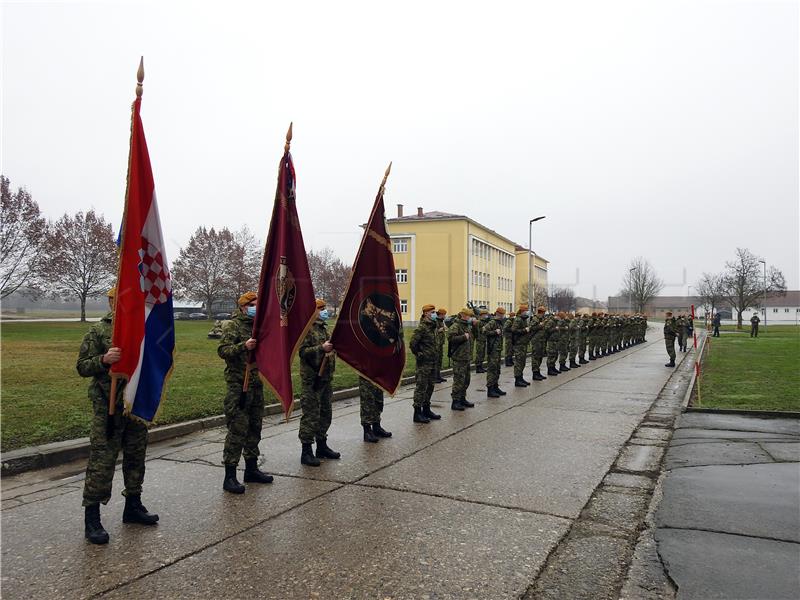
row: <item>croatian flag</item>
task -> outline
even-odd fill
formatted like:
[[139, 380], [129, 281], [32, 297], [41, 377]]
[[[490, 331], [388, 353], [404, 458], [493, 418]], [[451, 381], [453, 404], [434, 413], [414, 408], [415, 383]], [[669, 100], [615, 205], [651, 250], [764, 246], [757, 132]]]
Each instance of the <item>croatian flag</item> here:
[[150, 161], [140, 115], [141, 98], [139, 86], [136, 100], [133, 104], [127, 193], [120, 235], [120, 257], [113, 328], [112, 345], [121, 348], [121, 360], [111, 367], [111, 376], [128, 381], [124, 391], [125, 414], [131, 414], [149, 423], [154, 419], [164, 394], [166, 381], [172, 369], [175, 344], [172, 289], [156, 198]]

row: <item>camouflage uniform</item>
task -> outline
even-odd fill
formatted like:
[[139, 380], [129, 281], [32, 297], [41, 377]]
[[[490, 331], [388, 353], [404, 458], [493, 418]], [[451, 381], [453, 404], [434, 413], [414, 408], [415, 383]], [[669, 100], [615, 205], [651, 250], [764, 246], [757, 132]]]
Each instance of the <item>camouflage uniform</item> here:
[[145, 459], [147, 444], [147, 427], [143, 422], [123, 416], [123, 393], [126, 383], [122, 380], [118, 381], [116, 392], [115, 425], [112, 439], [108, 440], [106, 432], [111, 379], [109, 373], [109, 366], [103, 364], [101, 358], [111, 348], [112, 312], [108, 314], [95, 324], [83, 338], [76, 367], [80, 376], [93, 378], [88, 389], [88, 396], [92, 403], [93, 413], [90, 430], [90, 452], [86, 473], [82, 503], [84, 507], [108, 502], [111, 496], [113, 476], [118, 455], [121, 449], [123, 454], [122, 469], [125, 489], [123, 493], [126, 497], [141, 495], [145, 469]]
[[434, 381], [443, 379], [441, 376], [441, 372], [444, 355], [444, 344], [447, 332], [447, 327], [443, 318], [438, 318], [436, 322], [435, 335], [435, 340], [436, 354], [434, 370]]
[[416, 383], [413, 400], [414, 409], [420, 409], [429, 404], [433, 391], [434, 383], [433, 379], [434, 373], [434, 364], [436, 357], [436, 322], [427, 318], [423, 318], [414, 332], [410, 341], [409, 346], [416, 359]]
[[565, 318], [560, 317], [557, 319], [559, 332], [558, 345], [558, 360], [561, 370], [565, 370], [562, 367], [566, 366], [569, 342], [569, 321]]
[[514, 374], [515, 378], [523, 378], [527, 357], [528, 346], [530, 341], [529, 316], [518, 313], [512, 325], [513, 356], [514, 362]]
[[484, 332], [484, 328], [486, 324], [490, 319], [482, 316], [476, 324], [475, 347], [475, 353], [476, 373], [484, 372], [483, 364], [486, 356], [487, 346], [487, 340]]
[[512, 316], [505, 320], [503, 327], [504, 353], [506, 366], [513, 366], [513, 352], [512, 329], [512, 325], [516, 317]]
[[497, 386], [499, 381], [501, 354], [503, 342], [503, 334], [504, 318], [499, 318], [487, 319], [482, 329], [483, 335], [486, 341], [487, 351], [487, 388], [492, 388]]
[[335, 368], [335, 356], [332, 352], [328, 357], [324, 372], [319, 376], [320, 369], [326, 354], [321, 345], [330, 339], [324, 320], [318, 318], [311, 327], [299, 348], [300, 370], [302, 385], [301, 403], [302, 411], [298, 436], [302, 443], [313, 443], [314, 439], [326, 440], [332, 417], [332, 381]]
[[371, 425], [380, 422], [384, 404], [384, 399], [383, 390], [363, 377], [359, 377], [360, 411], [361, 425]]
[[576, 316], [568, 319], [568, 332], [569, 336], [568, 353], [568, 358], [570, 359], [571, 367], [577, 364], [577, 358], [579, 342], [580, 319]]
[[579, 342], [579, 346], [578, 350], [580, 362], [585, 364], [587, 362], [586, 357], [588, 348], [590, 331], [589, 332], [590, 322], [590, 318], [587, 314], [583, 314], [580, 320]]
[[671, 363], [674, 363], [676, 357], [675, 346], [675, 342], [677, 335], [677, 327], [676, 320], [672, 317], [667, 317], [665, 321], [663, 332], [665, 341], [666, 349]]
[[[459, 316], [453, 322], [448, 331], [448, 346], [451, 362], [453, 366], [453, 384], [451, 395], [453, 402], [459, 402], [466, 399], [466, 392], [470, 383], [470, 359], [472, 352], [472, 327], [470, 323]], [[468, 333], [470, 334], [469, 340], [464, 335]]]
[[750, 320], [751, 324], [751, 328], [750, 337], [758, 337], [758, 333], [760, 318], [757, 314], [753, 314]]
[[223, 465], [236, 466], [243, 453], [245, 460], [258, 458], [264, 408], [263, 386], [254, 364], [251, 368], [248, 387], [243, 406], [240, 406], [247, 358], [249, 353], [245, 346], [245, 342], [252, 337], [253, 318], [240, 312], [229, 321], [225, 322], [217, 352], [226, 364], [224, 375], [227, 390], [223, 405], [228, 430], [223, 453]]
[[681, 352], [683, 350], [685, 338], [685, 321], [684, 317], [680, 314], [675, 321], [676, 334], [677, 334], [678, 348]]
[[535, 379], [537, 374], [541, 375], [540, 371], [543, 358], [546, 354], [546, 334], [544, 328], [544, 314], [530, 317], [531, 337], [532, 361], [532, 371]]
[[558, 351], [560, 330], [559, 329], [557, 320], [555, 316], [550, 315], [545, 318], [544, 328], [546, 336], [547, 365], [548, 371], [552, 373], [555, 369], [556, 362], [558, 358]]

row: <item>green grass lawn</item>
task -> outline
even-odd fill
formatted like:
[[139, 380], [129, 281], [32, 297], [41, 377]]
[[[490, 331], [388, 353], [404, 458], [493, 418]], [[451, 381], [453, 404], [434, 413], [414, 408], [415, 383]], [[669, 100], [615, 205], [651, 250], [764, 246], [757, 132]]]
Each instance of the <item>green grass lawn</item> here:
[[[0, 335], [2, 342], [2, 391], [0, 397], [1, 446], [4, 451], [26, 446], [87, 436], [91, 407], [87, 395], [88, 380], [78, 376], [75, 366], [81, 339], [92, 323], [4, 323]], [[222, 413], [222, 402], [225, 391], [223, 376], [224, 363], [216, 354], [218, 340], [206, 338], [213, 323], [209, 321], [176, 321], [176, 365], [168, 385], [167, 394], [156, 424], [169, 424]], [[334, 390], [356, 386], [358, 381], [356, 373], [342, 361], [337, 361]], [[405, 374], [413, 374], [415, 367], [414, 355], [407, 351]], [[296, 396], [301, 388], [296, 362], [292, 376]], [[267, 391], [267, 404], [276, 401]], [[405, 337], [407, 343], [411, 333], [407, 330]]]
[[[800, 328], [789, 325], [771, 325], [766, 329], [760, 328], [758, 338], [749, 338], [749, 327], [739, 333], [723, 333], [717, 338], [710, 338], [711, 345], [702, 365], [699, 386], [700, 403], [695, 399], [693, 405], [708, 408], [720, 408], [754, 410], [800, 411]], [[721, 331], [735, 331], [735, 325], [721, 328]]]

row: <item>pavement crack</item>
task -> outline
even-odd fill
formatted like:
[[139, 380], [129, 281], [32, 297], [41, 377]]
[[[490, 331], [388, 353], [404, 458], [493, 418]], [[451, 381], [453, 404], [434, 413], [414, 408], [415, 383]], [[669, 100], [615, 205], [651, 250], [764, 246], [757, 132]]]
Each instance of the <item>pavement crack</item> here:
[[692, 527], [659, 526], [657, 529], [683, 531], [697, 531], [725, 535], [769, 541], [788, 543], [800, 546], [800, 541], [768, 536], [763, 536], [747, 534], [738, 532], [724, 531], [712, 529]]

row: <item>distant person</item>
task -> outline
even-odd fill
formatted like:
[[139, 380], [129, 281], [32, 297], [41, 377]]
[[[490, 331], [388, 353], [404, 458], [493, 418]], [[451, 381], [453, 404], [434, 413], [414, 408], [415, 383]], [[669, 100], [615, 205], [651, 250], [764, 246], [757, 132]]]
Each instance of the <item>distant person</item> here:
[[85, 537], [91, 544], [107, 544], [110, 538], [100, 521], [100, 503], [107, 504], [111, 497], [112, 484], [117, 458], [121, 449], [123, 455], [122, 470], [124, 485], [125, 506], [123, 512], [123, 522], [153, 525], [159, 520], [158, 514], [150, 513], [140, 502], [145, 471], [145, 459], [148, 437], [147, 427], [143, 422], [124, 415], [123, 394], [126, 382], [119, 380], [115, 393], [116, 407], [111, 438], [107, 432], [107, 426], [111, 380], [109, 373], [110, 367], [121, 359], [121, 348], [111, 346], [112, 323], [116, 289], [112, 288], [107, 294], [110, 308], [110, 312], [94, 325], [83, 338], [76, 366], [78, 373], [83, 377], [92, 377], [88, 392], [93, 414], [90, 429], [90, 452], [86, 472], [83, 495], [83, 505], [85, 509]]
[[439, 308], [436, 312], [436, 348], [437, 356], [435, 364], [435, 368], [434, 383], [442, 383], [448, 380], [441, 375], [442, 364], [444, 357], [444, 345], [447, 333], [447, 325], [445, 321], [447, 313], [446, 308]]
[[719, 312], [714, 314], [712, 319], [713, 331], [712, 337], [720, 337], [719, 329], [721, 324], [721, 317]]
[[750, 337], [758, 337], [758, 333], [760, 318], [758, 314], [754, 313], [750, 320], [751, 326]]
[[685, 317], [683, 314], [679, 314], [675, 321], [677, 337], [679, 351], [685, 351], [686, 347], [686, 328]]
[[670, 361], [664, 365], [667, 367], [675, 367], [676, 352], [675, 351], [675, 343], [677, 335], [677, 325], [676, 320], [672, 317], [673, 313], [668, 311], [665, 315], [665, 322], [663, 331], [667, 353], [669, 357]]
[[467, 400], [466, 395], [470, 382], [470, 365], [474, 338], [472, 333], [475, 320], [472, 309], [462, 308], [448, 331], [448, 350], [453, 368], [453, 385], [451, 393], [451, 410], [462, 411], [466, 408], [474, 407], [474, 403]]
[[442, 417], [431, 410], [431, 401], [434, 385], [434, 368], [437, 355], [436, 348], [437, 313], [433, 304], [425, 304], [422, 308], [422, 313], [419, 323], [410, 340], [409, 347], [416, 359], [416, 382], [413, 399], [413, 423], [428, 423], [432, 420], [437, 420]]
[[686, 345], [689, 339], [694, 343], [694, 323], [691, 314], [686, 317], [686, 338], [687, 342], [685, 342], [684, 347], [684, 351], [686, 351]]

